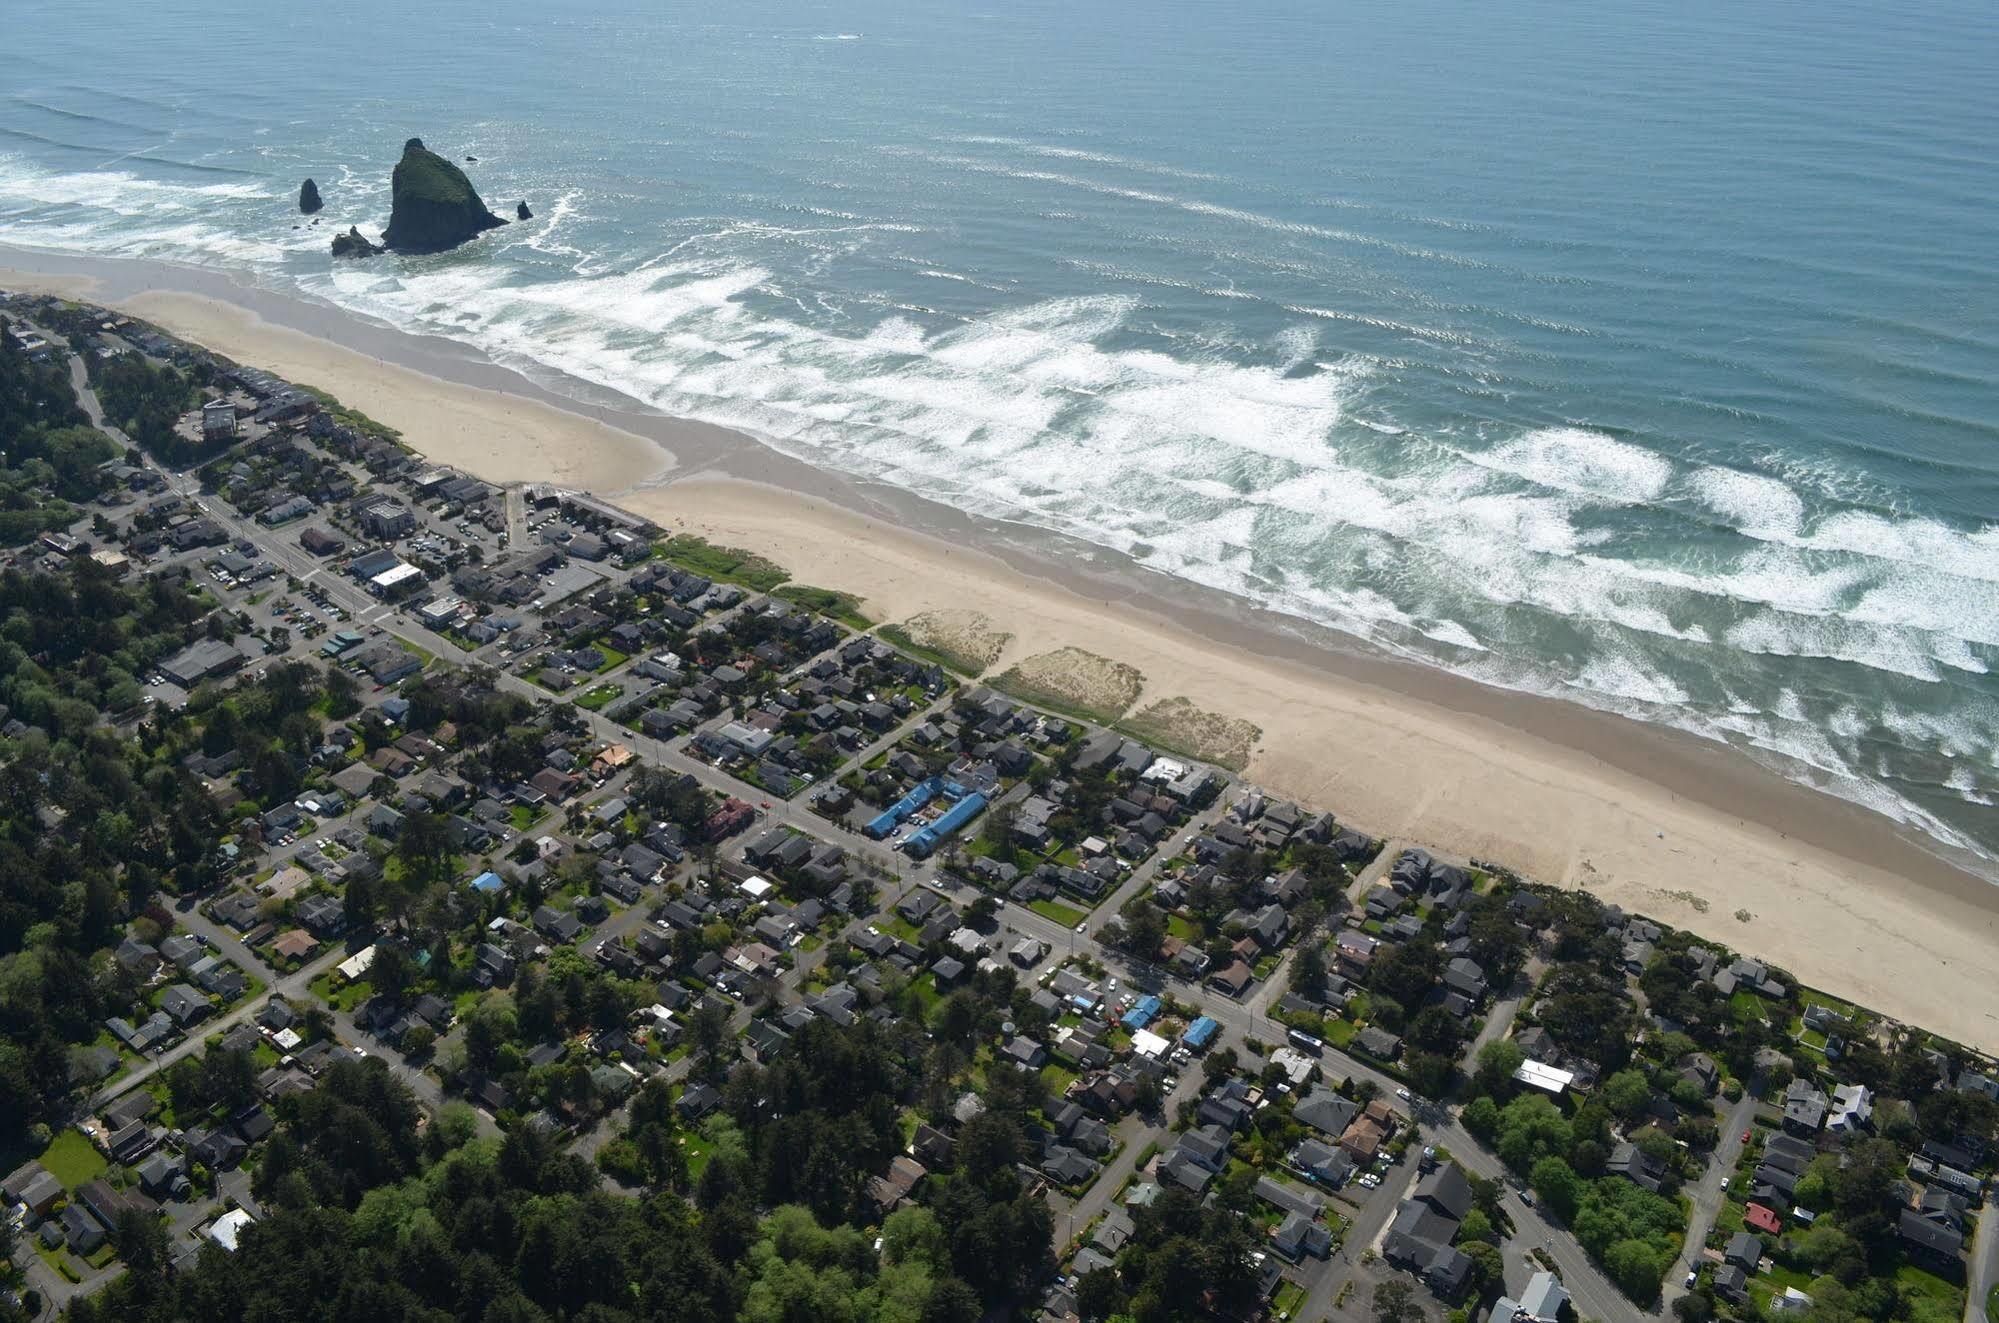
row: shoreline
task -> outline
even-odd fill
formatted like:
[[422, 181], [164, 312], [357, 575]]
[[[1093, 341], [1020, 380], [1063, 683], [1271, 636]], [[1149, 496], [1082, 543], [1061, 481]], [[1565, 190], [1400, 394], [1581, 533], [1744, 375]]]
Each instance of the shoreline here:
[[673, 529], [761, 552], [810, 585], [857, 594], [873, 619], [894, 624], [926, 610], [978, 611], [1012, 636], [994, 669], [1068, 645], [1133, 665], [1145, 678], [1136, 709], [1175, 696], [1262, 728], [1243, 778], [1377, 834], [1505, 863], [1534, 880], [1579, 887], [1780, 965], [1807, 984], [1987, 1051], [1999, 1049], [1999, 1016], [1957, 987], [1999, 977], [1999, 890], [1924, 848], [1885, 816], [1796, 784], [1719, 744], [1553, 699], [1513, 693], [1363, 650], [1321, 631], [1032, 530], [971, 518], [915, 497], [820, 472], [727, 428], [669, 418], [580, 383], [572, 400], [453, 341], [408, 334], [304, 299], [244, 286], [223, 272], [0, 248], [1, 287], [46, 289], [116, 305], [228, 356], [319, 388], [400, 431], [412, 449], [493, 482], [542, 481], [589, 490]]

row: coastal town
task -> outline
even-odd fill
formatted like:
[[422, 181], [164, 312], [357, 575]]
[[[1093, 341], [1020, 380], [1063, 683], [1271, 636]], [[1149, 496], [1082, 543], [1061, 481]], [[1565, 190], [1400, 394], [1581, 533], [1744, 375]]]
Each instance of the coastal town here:
[[866, 600], [797, 583], [768, 559], [653, 525], [582, 491], [481, 482], [335, 400], [97, 306], [21, 294], [0, 298], [1, 780], [7, 791], [0, 997], [7, 1317], [161, 1318], [261, 1291], [352, 1292], [354, 1317], [577, 1317], [1244, 1320], [1984, 1319], [1999, 1296], [1999, 1223], [1986, 1200], [1999, 1138], [1999, 1064], [1669, 924], [1265, 794], [1210, 742], [1099, 715], [981, 657], [869, 617]]

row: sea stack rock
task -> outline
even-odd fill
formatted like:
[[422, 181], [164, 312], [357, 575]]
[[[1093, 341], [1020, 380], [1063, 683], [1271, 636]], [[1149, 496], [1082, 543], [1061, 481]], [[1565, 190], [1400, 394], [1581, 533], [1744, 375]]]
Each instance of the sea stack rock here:
[[383, 237], [388, 248], [407, 253], [428, 253], [448, 250], [507, 221], [488, 210], [460, 167], [426, 148], [419, 138], [410, 138], [392, 176], [392, 211], [390, 223]]
[[323, 203], [315, 181], [309, 177], [303, 181], [299, 196], [299, 209], [306, 214], [316, 213], [322, 209]]
[[532, 219], [533, 214], [524, 199], [517, 204], [517, 219], [523, 221]]
[[331, 249], [333, 257], [364, 257], [374, 255], [384, 251], [383, 247], [373, 243], [360, 233], [357, 227], [351, 227], [347, 233], [336, 235], [332, 241]]

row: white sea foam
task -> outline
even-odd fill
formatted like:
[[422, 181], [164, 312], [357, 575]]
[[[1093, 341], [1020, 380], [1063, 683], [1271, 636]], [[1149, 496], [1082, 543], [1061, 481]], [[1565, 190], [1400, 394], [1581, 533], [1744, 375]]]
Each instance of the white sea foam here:
[[[1747, 670], [1756, 655], [1871, 669], [1886, 683], [1953, 693], [1999, 659], [1999, 531], [1827, 506], [1814, 488], [1756, 471], [1679, 466], [1648, 447], [1584, 427], [1539, 428], [1483, 444], [1352, 416], [1356, 397], [1394, 379], [1383, 359], [1336, 359], [1295, 375], [1319, 350], [1311, 323], [1261, 339], [1189, 333], [1166, 353], [1134, 346], [1142, 302], [1116, 293], [1007, 305], [960, 322], [842, 294], [842, 321], [812, 315], [826, 300], [801, 272], [875, 232], [914, 228], [838, 214], [827, 227], [716, 224], [634, 269], [600, 273], [581, 238], [580, 195], [565, 193], [523, 238], [521, 247], [575, 260], [572, 276], [545, 280], [501, 262], [346, 264], [310, 279], [320, 295], [400, 325], [469, 338], [499, 359], [629, 392], [667, 411], [747, 428], [794, 455], [928, 493], [961, 508], [1047, 527], [1137, 556], [1148, 566], [1518, 688], [1553, 693], [1744, 744], [1811, 768], [1838, 792], [1947, 835], [1916, 806], [1862, 777], [1878, 760], [1860, 749], [1877, 723], [1913, 748], [1991, 763], [1999, 746], [1999, 716], [1963, 700], [1943, 715], [1827, 707], [1802, 689], [1758, 704], [1772, 672]], [[324, 231], [230, 225], [229, 212], [286, 201], [241, 184], [144, 186], [35, 176], [0, 159], [0, 233], [50, 245], [266, 267], [325, 241]], [[1609, 512], [1658, 504], [1702, 511], [1748, 540], [1679, 559], [1622, 545], [1602, 522]], [[1545, 621], [1561, 627], [1560, 663], [1536, 651]], [[1133, 199], [1201, 211], [1204, 205], [1143, 190], [1121, 190]], [[1453, 332], [1389, 322], [1390, 327], [1447, 343]], [[1314, 323], [1352, 316], [1300, 303]]]
[[1778, 478], [1719, 467], [1706, 467], [1689, 476], [1688, 482], [1697, 497], [1746, 536], [1767, 540], [1795, 539], [1803, 523], [1805, 508], [1801, 495]]
[[1988, 807], [1996, 804], [1993, 796], [1982, 788], [1976, 776], [1968, 766], [1960, 765], [1952, 769], [1944, 784], [1966, 803]]
[[1594, 693], [1628, 700], [1651, 706], [1676, 707], [1689, 702], [1690, 694], [1665, 676], [1646, 666], [1642, 660], [1628, 653], [1608, 653], [1589, 659], [1573, 683]]
[[1489, 452], [1465, 455], [1475, 463], [1509, 473], [1549, 489], [1627, 504], [1646, 504], [1657, 500], [1673, 477], [1672, 461], [1644, 447], [1583, 428], [1558, 427], [1534, 430]]

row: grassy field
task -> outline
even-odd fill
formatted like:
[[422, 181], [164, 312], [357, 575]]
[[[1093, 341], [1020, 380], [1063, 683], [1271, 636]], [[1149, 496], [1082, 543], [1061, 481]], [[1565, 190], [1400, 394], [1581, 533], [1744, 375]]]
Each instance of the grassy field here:
[[109, 1163], [79, 1130], [69, 1129], [57, 1134], [39, 1159], [40, 1164], [69, 1191], [103, 1175], [109, 1168]]
[[623, 694], [622, 686], [613, 683], [596, 686], [575, 700], [578, 706], [591, 711], [600, 711]]
[[371, 995], [370, 985], [364, 980], [349, 983], [335, 988], [336, 976], [335, 971], [328, 971], [313, 980], [309, 986], [314, 995], [326, 1002], [336, 1011], [350, 1011]]
[[1085, 921], [1086, 916], [1085, 912], [1053, 900], [1043, 899], [1030, 902], [1029, 907], [1037, 913], [1071, 928]]

